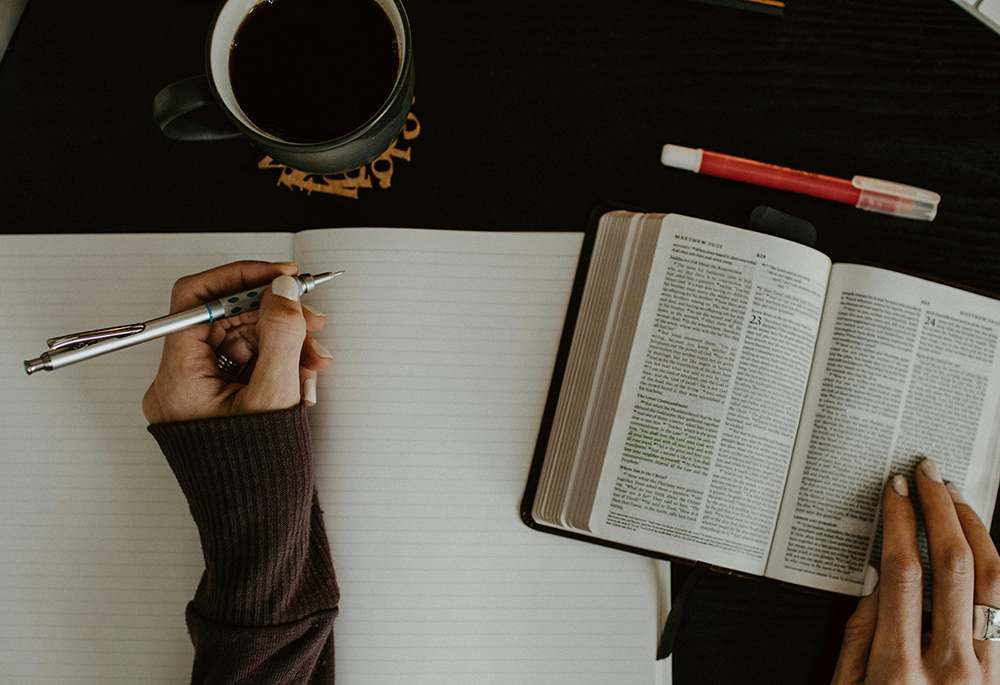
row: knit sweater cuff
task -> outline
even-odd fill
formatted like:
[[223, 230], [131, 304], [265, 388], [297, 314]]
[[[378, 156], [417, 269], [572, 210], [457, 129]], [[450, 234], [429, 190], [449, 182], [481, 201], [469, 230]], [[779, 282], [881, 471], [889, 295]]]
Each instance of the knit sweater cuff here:
[[314, 477], [307, 415], [303, 404], [288, 410], [261, 414], [151, 425], [148, 430], [157, 440], [186, 497], [201, 538], [206, 570], [190, 609], [208, 620], [230, 625], [264, 626], [281, 624], [336, 607], [338, 598], [329, 549], [318, 504], [314, 498]]

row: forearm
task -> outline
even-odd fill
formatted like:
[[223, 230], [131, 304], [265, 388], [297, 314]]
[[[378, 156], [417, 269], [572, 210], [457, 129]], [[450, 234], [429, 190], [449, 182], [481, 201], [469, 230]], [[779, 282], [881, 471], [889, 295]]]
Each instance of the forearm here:
[[199, 531], [207, 570], [187, 611], [188, 625], [196, 652], [193, 681], [276, 683], [332, 682], [332, 624], [337, 609], [338, 593], [322, 517], [315, 495], [309, 434], [304, 406], [280, 412], [150, 426], [182, 488]]

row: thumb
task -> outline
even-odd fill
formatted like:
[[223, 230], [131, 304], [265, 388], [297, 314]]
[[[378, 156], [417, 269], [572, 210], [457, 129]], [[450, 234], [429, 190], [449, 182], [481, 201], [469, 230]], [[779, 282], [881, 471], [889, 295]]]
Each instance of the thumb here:
[[851, 685], [865, 683], [868, 667], [868, 663], [877, 623], [878, 597], [878, 572], [870, 565], [866, 571], [861, 598], [855, 611], [846, 624], [843, 644], [832, 681], [832, 685]]
[[256, 363], [246, 388], [242, 393], [246, 411], [255, 413], [286, 409], [298, 404], [301, 398], [299, 369], [301, 351], [306, 335], [306, 323], [298, 301], [299, 283], [292, 276], [282, 275], [275, 279], [262, 297], [257, 325], [258, 348]]

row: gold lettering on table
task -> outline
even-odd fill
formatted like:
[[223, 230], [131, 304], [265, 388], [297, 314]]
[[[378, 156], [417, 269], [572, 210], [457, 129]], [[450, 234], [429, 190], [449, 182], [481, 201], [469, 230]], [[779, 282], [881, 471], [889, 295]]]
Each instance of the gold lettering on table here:
[[307, 192], [310, 196], [314, 192], [356, 199], [359, 199], [359, 189], [374, 189], [373, 179], [378, 182], [378, 187], [382, 189], [390, 188], [396, 160], [411, 161], [412, 144], [404, 148], [400, 145], [413, 140], [420, 135], [420, 122], [411, 110], [400, 134], [388, 149], [366, 166], [340, 174], [317, 174], [300, 171], [276, 162], [267, 155], [258, 164], [259, 169], [281, 169], [276, 185]]

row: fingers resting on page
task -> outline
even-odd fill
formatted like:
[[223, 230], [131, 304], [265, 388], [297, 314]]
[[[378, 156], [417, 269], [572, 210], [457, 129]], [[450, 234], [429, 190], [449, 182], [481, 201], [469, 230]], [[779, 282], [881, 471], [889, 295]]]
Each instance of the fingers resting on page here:
[[323, 328], [326, 318], [321, 312], [299, 302], [297, 282], [292, 278], [298, 271], [296, 264], [241, 261], [181, 278], [175, 283], [171, 296], [170, 313], [180, 312], [218, 298], [268, 283], [258, 310], [179, 331], [166, 337], [159, 370], [143, 399], [143, 411], [149, 423], [158, 423], [273, 411], [290, 408], [301, 402], [316, 403], [316, 377], [332, 364], [331, 354], [311, 335]]
[[[956, 485], [946, 482], [935, 462], [927, 458], [917, 466], [912, 481], [899, 474], [887, 481], [882, 496], [883, 538], [880, 570], [869, 567], [859, 605], [847, 624], [842, 648], [833, 679], [834, 685], [861, 683], [1000, 683], [1000, 641], [975, 639], [973, 628], [974, 605], [1000, 607], [1000, 558], [985, 525], [964, 499]], [[918, 544], [914, 499], [918, 500], [927, 537], [931, 577], [925, 579]], [[923, 603], [925, 581], [931, 584], [930, 631], [924, 634]]]

